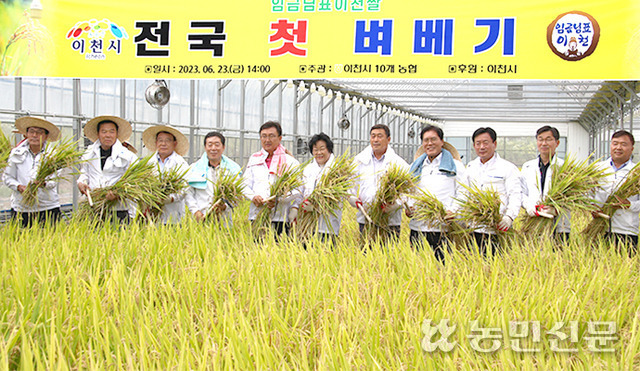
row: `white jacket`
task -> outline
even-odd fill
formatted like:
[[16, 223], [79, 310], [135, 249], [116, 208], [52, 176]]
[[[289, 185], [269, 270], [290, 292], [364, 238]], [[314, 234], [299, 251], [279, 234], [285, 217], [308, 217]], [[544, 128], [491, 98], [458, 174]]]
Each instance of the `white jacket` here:
[[[610, 232], [615, 233], [633, 235], [638, 235], [640, 206], [640, 195], [635, 195], [628, 198], [631, 204], [629, 208], [616, 210], [610, 221]], [[601, 206], [612, 193], [616, 191], [621, 184], [625, 181], [628, 173], [636, 164], [630, 160], [621, 168], [616, 171], [614, 170], [610, 157], [604, 161], [598, 163], [598, 166], [603, 169], [607, 169], [607, 175], [604, 186], [596, 191], [595, 198]]]
[[11, 150], [7, 166], [4, 171], [3, 178], [4, 184], [12, 190], [11, 197], [11, 207], [17, 212], [38, 212], [52, 209], [60, 206], [59, 198], [56, 181], [46, 181], [45, 186], [37, 190], [37, 202], [31, 207], [22, 204], [22, 194], [16, 189], [20, 185], [27, 185], [30, 181], [35, 179], [41, 161], [44, 155], [51, 147], [50, 143], [45, 143], [42, 149], [39, 153], [34, 155], [31, 151], [26, 140]]
[[[377, 189], [378, 190], [380, 178], [385, 174], [390, 165], [396, 164], [408, 171], [410, 167], [390, 146], [380, 160], [375, 159], [373, 153], [371, 146], [367, 146], [363, 151], [356, 156], [354, 160], [356, 164], [356, 173], [360, 176], [356, 179], [354, 193], [363, 201], [365, 209], [370, 206], [374, 200]], [[392, 212], [389, 218], [389, 226], [400, 226], [402, 218], [402, 208]], [[366, 219], [359, 209], [356, 215], [358, 224], [365, 224]]]
[[[124, 174], [131, 164], [137, 160], [137, 156], [123, 146], [118, 138], [112, 148], [112, 153], [105, 163], [104, 170], [101, 169], [100, 154], [100, 141], [98, 140], [88, 147], [83, 156], [83, 160], [89, 160], [81, 164], [80, 175], [77, 181], [79, 183], [84, 183], [88, 184], [91, 190], [110, 186], [116, 183]], [[133, 202], [126, 202], [118, 201], [114, 208], [118, 211], [127, 210], [131, 214], [134, 207]]]
[[[173, 197], [174, 202], [170, 203], [164, 205], [162, 210], [161, 219], [162, 223], [177, 223], [181, 220], [185, 213], [185, 197], [187, 190], [170, 195], [170, 197]], [[154, 153], [149, 162], [151, 164], [158, 167], [158, 170], [162, 172], [170, 171], [175, 168], [179, 168], [178, 172], [186, 172], [188, 168], [188, 165], [184, 158], [175, 152], [174, 152], [162, 162], [157, 152]]]
[[[478, 157], [468, 163], [466, 170], [466, 185], [474, 184], [481, 189], [487, 189], [492, 188], [499, 193], [501, 202], [500, 213], [503, 216], [509, 216], [513, 221], [518, 216], [522, 202], [522, 188], [520, 171], [515, 165], [501, 158], [497, 151], [492, 158], [483, 165]], [[486, 233], [493, 233], [491, 229], [481, 227], [475, 232]]]
[[[318, 182], [324, 173], [331, 168], [335, 160], [335, 155], [333, 153], [323, 167], [318, 165], [317, 161], [314, 159], [310, 164], [306, 166], [303, 173], [305, 186], [303, 193], [305, 198], [309, 197], [315, 188]], [[317, 232], [319, 233], [332, 234], [338, 235], [340, 230], [342, 214], [342, 208], [334, 209], [335, 216], [331, 215], [319, 217]]]
[[[460, 182], [464, 182], [464, 175], [465, 169], [463, 164], [458, 160], [454, 160], [456, 167], [456, 176], [450, 177], [439, 170], [440, 163], [442, 156], [442, 152], [431, 162], [427, 156], [423, 163], [420, 178], [417, 184], [417, 188], [429, 192], [441, 202], [447, 211], [455, 212], [458, 207], [458, 203], [453, 199], [459, 197], [461, 188]], [[432, 225], [427, 222], [415, 219], [410, 219], [409, 226], [411, 230], [423, 232], [438, 232], [442, 231], [442, 225]], [[408, 205], [414, 206], [416, 202], [414, 198], [409, 198]]]
[[[247, 167], [243, 174], [244, 188], [244, 194], [251, 201], [256, 195], [260, 195], [264, 200], [270, 196], [270, 186], [276, 179], [276, 175], [269, 173], [269, 169], [264, 162], [253, 166]], [[285, 222], [290, 208], [294, 206], [297, 207], [301, 200], [301, 196], [302, 190], [296, 190], [286, 197], [279, 199], [274, 210], [272, 210], [272, 222]], [[260, 209], [251, 202], [249, 212], [249, 220], [255, 220]], [[299, 161], [287, 154], [286, 157], [286, 164], [289, 166], [300, 166]]]
[[[214, 185], [217, 182], [218, 176], [221, 171], [229, 171], [226, 169], [219, 166], [214, 169], [213, 167], [208, 167], [207, 184], [206, 189], [200, 189], [192, 187], [189, 187], [185, 200], [190, 212], [194, 214], [199, 211], [206, 215], [212, 205]], [[232, 214], [233, 209], [228, 206], [221, 214], [221, 219], [226, 226], [231, 226]]]
[[[535, 216], [536, 206], [542, 203], [547, 194], [550, 187], [554, 166], [560, 167], [564, 164], [564, 160], [555, 155], [552, 159], [546, 174], [544, 186], [544, 192], [542, 192], [540, 184], [541, 176], [539, 162], [540, 156], [523, 164], [521, 171], [523, 190], [522, 206], [529, 216]], [[566, 214], [562, 216], [558, 222], [557, 231], [564, 233], [570, 233], [570, 215], [567, 209]]]

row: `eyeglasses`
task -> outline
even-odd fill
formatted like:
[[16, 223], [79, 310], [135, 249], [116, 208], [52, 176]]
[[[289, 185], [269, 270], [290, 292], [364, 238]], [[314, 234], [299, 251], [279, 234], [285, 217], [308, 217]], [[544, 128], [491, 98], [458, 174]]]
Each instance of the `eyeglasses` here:
[[264, 135], [260, 135], [260, 138], [264, 140], [268, 139], [272, 140], [278, 137], [277, 135], [273, 134], [268, 134], [270, 135], [262, 134]]
[[46, 134], [46, 132], [45, 130], [40, 128], [35, 128], [31, 127], [27, 129], [27, 134], [44, 135]]
[[423, 143], [426, 143], [431, 144], [439, 142], [441, 140], [437, 137], [433, 137], [435, 138], [427, 138], [423, 139]]

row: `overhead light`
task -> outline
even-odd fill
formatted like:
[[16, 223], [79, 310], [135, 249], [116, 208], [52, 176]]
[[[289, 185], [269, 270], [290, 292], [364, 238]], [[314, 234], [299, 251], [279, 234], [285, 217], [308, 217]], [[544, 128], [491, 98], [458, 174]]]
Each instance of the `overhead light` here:
[[325, 97], [323, 96], [327, 96], [327, 92], [325, 88], [323, 86], [319, 86], [317, 89], [319, 95]]
[[317, 90], [316, 84], [314, 83], [313, 82], [310, 86], [309, 90], [312, 92], [316, 92]]
[[327, 89], [326, 94], [326, 96], [330, 98], [333, 97], [333, 90], [329, 89]]
[[293, 88], [294, 86], [293, 80], [289, 79], [288, 78], [286, 85], [287, 88]]

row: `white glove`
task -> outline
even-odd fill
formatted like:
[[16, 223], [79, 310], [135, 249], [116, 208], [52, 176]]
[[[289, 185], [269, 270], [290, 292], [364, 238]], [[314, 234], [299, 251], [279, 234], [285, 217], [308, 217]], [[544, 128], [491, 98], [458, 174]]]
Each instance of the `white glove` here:
[[288, 213], [288, 222], [291, 223], [295, 223], [297, 218], [298, 212], [298, 208], [291, 208]]
[[364, 205], [363, 201], [359, 198], [355, 196], [351, 196], [349, 199], [349, 204], [353, 207], [357, 209], [364, 206]]
[[314, 207], [312, 203], [307, 199], [306, 199], [300, 204], [300, 208], [299, 209], [304, 212], [310, 212], [314, 210]]
[[513, 219], [510, 217], [505, 215], [502, 219], [498, 224], [498, 230], [504, 232], [508, 231], [511, 227], [513, 223]]

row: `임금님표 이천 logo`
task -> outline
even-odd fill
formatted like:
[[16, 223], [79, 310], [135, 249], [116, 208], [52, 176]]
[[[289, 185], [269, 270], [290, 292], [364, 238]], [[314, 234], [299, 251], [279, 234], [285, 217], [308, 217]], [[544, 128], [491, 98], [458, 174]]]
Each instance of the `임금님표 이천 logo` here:
[[111, 52], [116, 54], [120, 54], [122, 47], [122, 39], [128, 39], [128, 34], [124, 28], [106, 18], [101, 20], [92, 19], [90, 20], [77, 22], [67, 33], [66, 38], [71, 40], [71, 48], [81, 54], [88, 60], [102, 60], [106, 59], [106, 52]]
[[598, 22], [590, 15], [584, 12], [578, 11], [572, 11], [559, 15], [547, 28], [547, 41], [549, 46], [554, 53], [561, 58], [568, 61], [578, 61], [587, 57], [595, 51], [600, 37], [600, 28]]

